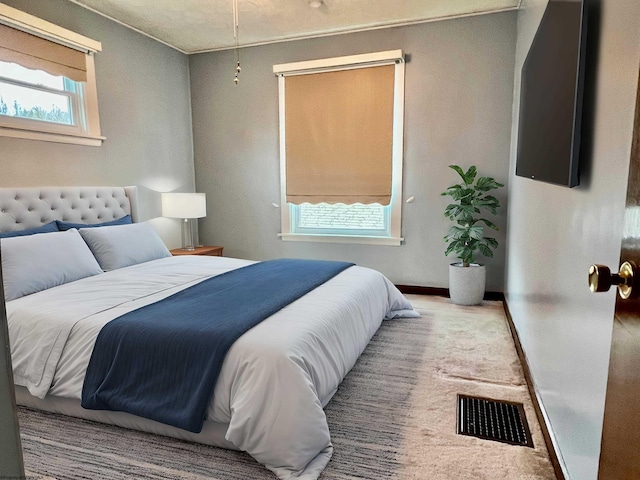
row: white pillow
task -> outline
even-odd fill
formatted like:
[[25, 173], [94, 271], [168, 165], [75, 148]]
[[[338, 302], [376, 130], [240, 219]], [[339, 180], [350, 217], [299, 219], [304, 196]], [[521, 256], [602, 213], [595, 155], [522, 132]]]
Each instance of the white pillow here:
[[165, 257], [170, 257], [171, 254], [151, 225], [147, 223], [134, 223], [131, 224], [80, 229], [80, 233], [91, 250], [93, 254], [104, 271], [108, 271]]
[[90, 276], [102, 273], [101, 268], [77, 230], [73, 229], [63, 232], [44, 233], [24, 236], [5, 238], [0, 240], [5, 297], [7, 301]]

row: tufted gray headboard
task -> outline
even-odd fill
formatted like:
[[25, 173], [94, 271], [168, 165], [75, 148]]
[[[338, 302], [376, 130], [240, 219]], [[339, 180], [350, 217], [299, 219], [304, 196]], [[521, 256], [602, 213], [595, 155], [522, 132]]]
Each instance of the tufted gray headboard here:
[[137, 190], [136, 186], [126, 187], [73, 187], [7, 188], [0, 188], [0, 231], [12, 231], [35, 227], [48, 223], [54, 220], [62, 220], [75, 223], [100, 223], [116, 219], [128, 214], [132, 217], [133, 222], [138, 221], [138, 211]]

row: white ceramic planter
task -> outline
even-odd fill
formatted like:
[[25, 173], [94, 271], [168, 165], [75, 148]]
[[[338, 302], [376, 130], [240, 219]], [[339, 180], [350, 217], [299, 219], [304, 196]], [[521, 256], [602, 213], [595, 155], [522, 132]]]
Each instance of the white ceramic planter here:
[[460, 305], [476, 305], [481, 303], [483, 299], [485, 291], [486, 275], [486, 270], [484, 265], [476, 264], [472, 264], [468, 267], [463, 267], [461, 263], [452, 263], [449, 268], [449, 289], [451, 302]]

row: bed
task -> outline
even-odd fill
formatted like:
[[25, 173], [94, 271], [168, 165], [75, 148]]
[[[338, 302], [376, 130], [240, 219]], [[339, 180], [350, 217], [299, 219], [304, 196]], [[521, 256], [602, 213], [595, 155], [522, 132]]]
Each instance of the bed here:
[[[82, 408], [83, 386], [96, 341], [105, 326], [129, 315], [228, 275], [268, 263], [223, 257], [171, 256], [150, 226], [138, 220], [136, 187], [52, 187], [46, 188], [0, 189], [0, 232], [51, 227], [52, 222], [69, 227], [65, 232], [46, 232], [0, 239], [17, 404], [25, 406], [225, 448], [246, 451], [280, 478], [316, 479], [329, 462], [333, 449], [323, 409], [385, 318], [417, 315], [395, 286], [378, 271], [351, 265], [243, 333], [226, 352], [211, 398], [206, 401], [206, 416], [200, 431], [190, 431], [126, 412]], [[82, 274], [74, 270], [73, 263], [82, 263]], [[103, 224], [94, 228], [78, 228], [85, 224]], [[51, 279], [46, 266], [54, 263]], [[40, 256], [46, 241], [46, 252]], [[126, 218], [130, 225], [120, 223]]]

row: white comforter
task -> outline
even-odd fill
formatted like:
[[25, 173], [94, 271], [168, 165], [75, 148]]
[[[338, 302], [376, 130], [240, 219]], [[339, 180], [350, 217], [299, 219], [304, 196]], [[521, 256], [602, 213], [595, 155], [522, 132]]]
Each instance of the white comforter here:
[[[251, 329], [235, 342], [226, 357], [207, 414], [207, 420], [229, 424], [226, 439], [252, 456], [283, 479], [293, 478], [316, 479], [331, 457], [332, 449], [328, 427], [323, 409], [384, 319], [403, 314], [414, 316], [411, 306], [393, 285], [378, 271], [353, 266]], [[161, 259], [102, 274], [67, 284], [8, 302], [7, 309], [15, 383], [28, 389], [31, 394], [40, 398], [50, 395], [79, 399], [86, 370], [96, 338], [103, 325], [125, 313], [165, 297], [214, 275], [252, 263], [248, 261], [228, 258], [183, 256]]]

